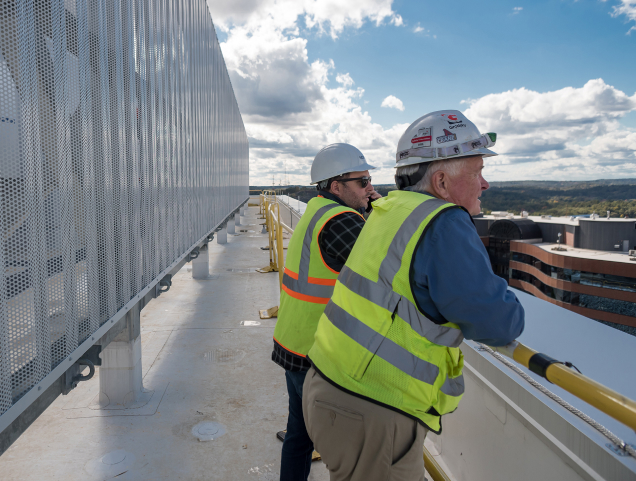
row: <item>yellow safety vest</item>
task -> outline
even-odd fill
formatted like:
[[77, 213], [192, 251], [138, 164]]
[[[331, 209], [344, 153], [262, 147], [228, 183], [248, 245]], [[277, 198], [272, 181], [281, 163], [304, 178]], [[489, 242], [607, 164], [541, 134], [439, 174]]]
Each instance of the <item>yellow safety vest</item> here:
[[359, 213], [353, 209], [319, 196], [310, 200], [291, 238], [288, 246], [280, 298], [278, 317], [274, 333], [274, 341], [290, 352], [305, 358], [314, 341], [314, 336], [318, 321], [333, 292], [338, 272], [331, 269], [323, 260], [318, 241], [319, 236], [326, 223], [334, 217], [345, 212]]
[[319, 321], [314, 344], [307, 357], [322, 375], [345, 390], [416, 419], [434, 432], [441, 433], [440, 416], [456, 409], [465, 388], [462, 373], [463, 355], [459, 349], [463, 336], [458, 326], [448, 322], [440, 325], [427, 318], [418, 306], [411, 289], [410, 272], [415, 251], [430, 222], [446, 210], [457, 206], [420, 193], [403, 191], [391, 191], [388, 196], [374, 202], [374, 210], [367, 222], [337, 280], [332, 297]]

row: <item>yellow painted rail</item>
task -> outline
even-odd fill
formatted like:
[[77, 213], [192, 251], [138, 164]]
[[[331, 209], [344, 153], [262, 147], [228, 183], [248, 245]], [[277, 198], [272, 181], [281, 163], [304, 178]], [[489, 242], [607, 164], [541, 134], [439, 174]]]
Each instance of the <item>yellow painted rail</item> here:
[[423, 455], [425, 468], [428, 473], [433, 481], [450, 481], [450, 479], [427, 449], [425, 446]]
[[[265, 218], [263, 234], [267, 230], [268, 236], [269, 265], [256, 270], [261, 273], [274, 272], [278, 272], [279, 276], [279, 287], [282, 286], [284, 271], [284, 257], [283, 234], [283, 227], [289, 232], [291, 232], [290, 228], [283, 224], [280, 218], [280, 208], [274, 191], [264, 191], [260, 196], [260, 206], [259, 213]], [[278, 305], [271, 308], [259, 310], [259, 314], [261, 318], [265, 319], [277, 317], [278, 309]]]
[[516, 341], [515, 341], [503, 347], [494, 347], [490, 346], [493, 350], [510, 358], [574, 395], [636, 431], [636, 402], [572, 369], [560, 362], [534, 350]]
[[[489, 346], [492, 350], [510, 358], [556, 385], [636, 431], [636, 402], [605, 386], [591, 379], [561, 362], [516, 341], [513, 342], [503, 347], [497, 347]], [[427, 449], [424, 447], [424, 464], [433, 481], [446, 481], [450, 479]]]

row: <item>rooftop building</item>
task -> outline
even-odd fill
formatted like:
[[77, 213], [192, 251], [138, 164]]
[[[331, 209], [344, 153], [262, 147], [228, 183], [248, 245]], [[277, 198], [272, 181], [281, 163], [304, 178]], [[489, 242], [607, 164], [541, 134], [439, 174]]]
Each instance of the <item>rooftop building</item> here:
[[599, 321], [606, 322], [619, 329], [636, 334], [636, 243], [636, 219], [533, 216], [515, 216], [504, 212], [486, 216], [481, 215], [473, 218], [478, 231], [489, 253], [494, 272], [508, 281], [510, 285], [565, 308]]

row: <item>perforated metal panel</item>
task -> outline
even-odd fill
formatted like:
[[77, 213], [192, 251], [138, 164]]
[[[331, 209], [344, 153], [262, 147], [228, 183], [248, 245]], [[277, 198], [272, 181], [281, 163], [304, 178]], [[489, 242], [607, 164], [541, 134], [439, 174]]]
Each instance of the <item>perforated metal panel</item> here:
[[205, 0], [0, 0], [0, 227], [2, 235], [0, 290], [0, 416], [116, 313], [248, 197], [248, 141]]

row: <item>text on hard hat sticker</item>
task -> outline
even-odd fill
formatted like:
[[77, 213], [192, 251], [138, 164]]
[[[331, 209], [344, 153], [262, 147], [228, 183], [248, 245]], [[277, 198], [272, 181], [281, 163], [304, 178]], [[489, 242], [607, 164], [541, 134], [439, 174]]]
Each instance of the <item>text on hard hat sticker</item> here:
[[432, 128], [424, 128], [418, 129], [417, 133], [411, 140], [411, 144], [420, 144], [417, 146], [425, 146], [430, 147], [432, 139], [432, 134], [431, 132]]
[[442, 129], [444, 130], [444, 135], [436, 138], [437, 143], [439, 144], [457, 140], [457, 136], [453, 133], [446, 129]]

